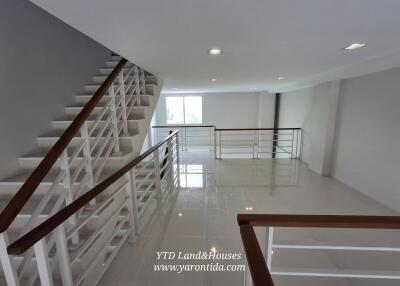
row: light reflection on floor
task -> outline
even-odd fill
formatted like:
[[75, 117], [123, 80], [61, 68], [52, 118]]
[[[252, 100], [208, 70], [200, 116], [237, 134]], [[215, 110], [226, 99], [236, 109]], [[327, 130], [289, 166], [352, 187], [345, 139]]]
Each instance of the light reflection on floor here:
[[[244, 273], [234, 272], [227, 273], [213, 272], [192, 272], [183, 274], [154, 272], [155, 254], [158, 250], [195, 252], [199, 250], [206, 251], [215, 250], [219, 252], [243, 252], [242, 244], [236, 220], [237, 213], [341, 214], [395, 215], [395, 213], [369, 198], [330, 178], [318, 176], [297, 160], [284, 159], [278, 160], [253, 160], [249, 159], [231, 160], [214, 160], [212, 152], [181, 152], [181, 191], [155, 219], [150, 229], [133, 245], [125, 245], [100, 283], [103, 286], [149, 286], [234, 285], [244, 285]], [[305, 267], [335, 269], [400, 270], [400, 254], [368, 252], [370, 253], [335, 251], [304, 251], [280, 250], [273, 254], [273, 267]], [[300, 243], [346, 245], [400, 246], [399, 231], [287, 229], [275, 229], [275, 239], [280, 243]], [[274, 277], [277, 286], [316, 286], [320, 285], [329, 286], [353, 285], [358, 286], [397, 286], [400, 281], [332, 278], [298, 277]], [[266, 230], [259, 227], [256, 231], [262, 248], [265, 244]]]

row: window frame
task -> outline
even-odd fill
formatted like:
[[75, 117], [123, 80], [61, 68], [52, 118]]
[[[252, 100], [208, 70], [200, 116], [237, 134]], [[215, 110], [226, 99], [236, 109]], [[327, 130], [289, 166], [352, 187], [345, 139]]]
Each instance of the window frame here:
[[[202, 109], [203, 97], [200, 95], [167, 95], [165, 98], [166, 125], [202, 125], [203, 123], [203, 107]], [[189, 97], [193, 97], [200, 98], [201, 104], [201, 111], [200, 109], [201, 118], [200, 123], [186, 123], [186, 104], [185, 99]], [[178, 98], [182, 98], [182, 105], [183, 119], [183, 123], [168, 123], [168, 102], [167, 104], [168, 98], [174, 98], [172, 97]]]

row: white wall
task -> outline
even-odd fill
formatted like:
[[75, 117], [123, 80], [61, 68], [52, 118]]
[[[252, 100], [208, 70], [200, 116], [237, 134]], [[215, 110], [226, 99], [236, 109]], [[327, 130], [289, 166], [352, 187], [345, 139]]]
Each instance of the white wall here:
[[335, 81], [326, 83], [313, 87], [285, 93], [281, 95], [280, 127], [298, 127], [303, 129], [303, 148], [302, 159], [309, 164], [310, 169], [322, 175], [329, 175], [332, 162], [332, 157], [334, 136], [337, 104], [339, 94], [340, 82]]
[[[205, 94], [185, 94], [185, 96], [202, 96], [203, 124], [208, 125], [215, 125], [219, 128], [244, 128], [259, 127], [259, 112], [260, 106], [259, 102], [260, 98], [259, 93], [207, 93]], [[162, 125], [166, 124], [166, 115], [165, 96], [175, 96], [172, 94], [162, 94], [162, 95], [157, 106], [157, 116], [156, 121], [158, 125]], [[263, 101], [263, 105], [265, 108], [269, 108], [267, 101]], [[262, 119], [262, 124], [268, 124], [268, 119]], [[176, 94], [176, 96], [183, 96], [180, 94]]]
[[311, 147], [310, 134], [310, 127], [311, 113], [314, 95], [314, 90], [312, 87], [285, 93], [282, 93], [281, 97], [280, 114], [280, 127], [285, 128], [302, 128], [303, 136], [303, 141], [302, 160], [307, 163], [311, 162], [310, 161], [310, 151]]
[[394, 209], [400, 210], [400, 86], [400, 68], [398, 68], [343, 81], [339, 104], [336, 138], [335, 164], [332, 174], [339, 180]]
[[84, 84], [87, 83], [110, 55], [110, 51], [26, 0], [5, 0], [1, 2], [0, 17], [0, 84], [1, 88], [0, 103], [0, 160], [0, 177], [3, 177], [15, 171], [18, 167], [17, 158], [35, 147], [35, 138], [50, 128], [51, 120], [63, 114], [63, 106], [74, 100], [74, 96], [82, 90]]

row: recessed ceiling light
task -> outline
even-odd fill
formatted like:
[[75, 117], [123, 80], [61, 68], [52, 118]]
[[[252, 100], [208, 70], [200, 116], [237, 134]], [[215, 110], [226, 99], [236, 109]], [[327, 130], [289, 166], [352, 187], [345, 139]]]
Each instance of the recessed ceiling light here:
[[366, 45], [366, 43], [362, 43], [356, 42], [357, 43], [352, 43], [352, 44], [344, 48], [346, 50], [352, 50], [360, 48]]
[[282, 76], [280, 76], [279, 75], [278, 80], [284, 80], [286, 78]]
[[178, 213], [178, 217], [179, 215], [181, 218], [182, 214], [183, 213]]
[[216, 78], [212, 78], [211, 80], [212, 82], [216, 82], [218, 80]]
[[210, 54], [208, 55], [221, 55], [222, 53], [222, 49], [218, 48], [211, 48], [213, 49], [209, 49], [208, 53]]
[[252, 211], [254, 209], [251, 207], [246, 207], [245, 210], [248, 211]]
[[215, 253], [216, 251], [217, 253], [217, 248], [215, 247], [211, 247], [210, 251]]

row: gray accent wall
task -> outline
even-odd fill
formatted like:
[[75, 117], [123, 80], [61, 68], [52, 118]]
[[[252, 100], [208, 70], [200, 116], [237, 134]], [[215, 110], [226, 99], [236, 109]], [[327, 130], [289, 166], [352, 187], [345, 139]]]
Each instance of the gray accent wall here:
[[51, 129], [51, 120], [64, 115], [63, 107], [74, 101], [74, 96], [82, 91], [83, 86], [88, 83], [98, 70], [110, 56], [109, 50], [46, 12], [29, 1], [23, 0], [1, 0], [0, 17], [0, 136], [0, 178], [7, 176], [16, 171], [18, 167], [18, 157], [36, 148], [36, 137]]

